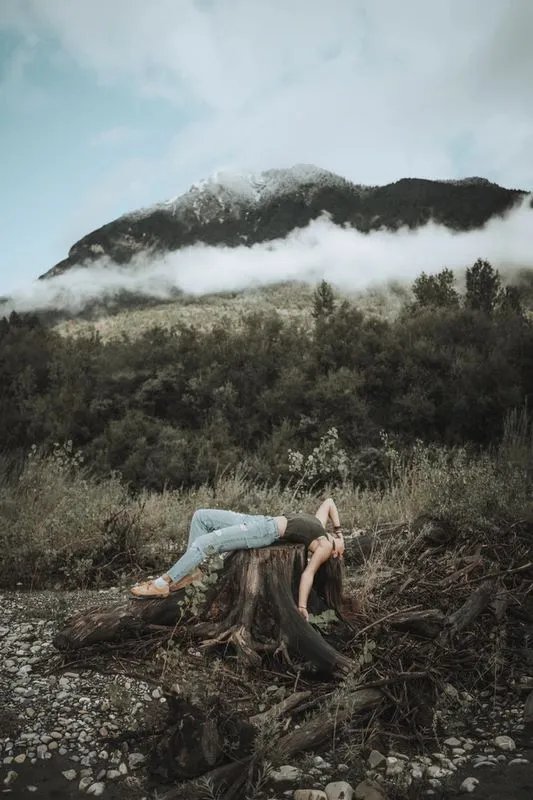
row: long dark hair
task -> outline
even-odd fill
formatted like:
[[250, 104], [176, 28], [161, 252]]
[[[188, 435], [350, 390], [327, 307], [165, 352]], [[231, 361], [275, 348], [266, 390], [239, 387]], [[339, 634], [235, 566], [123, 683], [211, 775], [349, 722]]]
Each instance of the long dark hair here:
[[354, 597], [347, 596], [343, 590], [344, 566], [344, 561], [339, 558], [329, 558], [320, 566], [315, 575], [313, 583], [313, 587], [325, 603], [327, 607], [333, 609], [341, 617], [349, 617], [358, 613], [361, 609], [360, 602]]

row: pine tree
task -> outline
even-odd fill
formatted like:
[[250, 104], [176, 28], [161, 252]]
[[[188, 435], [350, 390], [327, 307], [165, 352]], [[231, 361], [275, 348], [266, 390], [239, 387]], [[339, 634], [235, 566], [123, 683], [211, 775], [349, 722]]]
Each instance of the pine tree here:
[[332, 314], [335, 308], [335, 296], [331, 285], [326, 280], [322, 280], [315, 290], [313, 297], [313, 310], [312, 314], [315, 321], [327, 318]]

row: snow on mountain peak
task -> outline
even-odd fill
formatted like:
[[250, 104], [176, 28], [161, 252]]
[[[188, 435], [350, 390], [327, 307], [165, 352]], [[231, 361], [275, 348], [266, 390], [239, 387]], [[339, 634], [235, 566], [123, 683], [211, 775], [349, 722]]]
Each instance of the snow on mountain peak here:
[[273, 169], [262, 172], [222, 170], [218, 170], [208, 177], [193, 184], [186, 193], [133, 213], [135, 217], [146, 216], [157, 210], [162, 210], [177, 216], [193, 213], [197, 218], [207, 221], [216, 217], [223, 210], [230, 210], [238, 216], [248, 207], [258, 205], [272, 197], [297, 191], [303, 186], [320, 188], [326, 186], [351, 186], [356, 189], [350, 182], [333, 173], [310, 164], [300, 164], [284, 169]]

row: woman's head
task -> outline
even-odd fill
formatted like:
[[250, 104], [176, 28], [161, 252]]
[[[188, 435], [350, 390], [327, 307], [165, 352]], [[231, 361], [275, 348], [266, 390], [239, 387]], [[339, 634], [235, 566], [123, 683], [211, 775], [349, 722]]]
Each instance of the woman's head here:
[[343, 593], [344, 565], [343, 559], [339, 558], [330, 558], [319, 567], [316, 573], [313, 584], [317, 592], [322, 598], [328, 608], [332, 608], [340, 615], [347, 615], [357, 613], [360, 609], [359, 601], [355, 598], [347, 596]]

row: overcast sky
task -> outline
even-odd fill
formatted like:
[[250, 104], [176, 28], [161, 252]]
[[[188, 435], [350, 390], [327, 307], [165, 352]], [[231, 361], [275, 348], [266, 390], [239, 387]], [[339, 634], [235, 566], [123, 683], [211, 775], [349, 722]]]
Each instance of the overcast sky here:
[[380, 184], [406, 177], [451, 178], [480, 175], [510, 187], [533, 190], [533, 0], [186, 0], [0, 0], [0, 293], [36, 277], [66, 255], [74, 240], [125, 212], [181, 193], [192, 183], [218, 169], [261, 169], [309, 162], [337, 172], [359, 183]]

